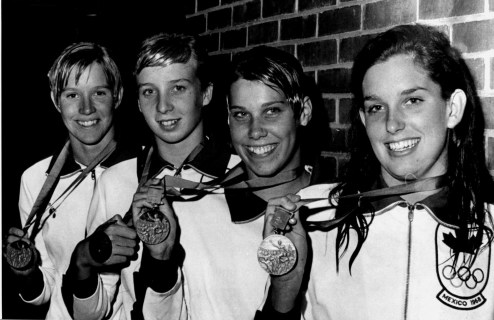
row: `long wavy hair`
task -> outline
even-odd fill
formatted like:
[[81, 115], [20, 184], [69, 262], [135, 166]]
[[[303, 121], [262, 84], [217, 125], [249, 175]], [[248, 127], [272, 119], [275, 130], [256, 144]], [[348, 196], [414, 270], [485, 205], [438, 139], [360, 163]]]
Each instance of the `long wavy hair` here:
[[[448, 168], [446, 173], [448, 180], [448, 207], [456, 210], [448, 210], [447, 216], [439, 217], [444, 221], [458, 226], [456, 236], [459, 241], [468, 241], [469, 230], [476, 229], [480, 235], [487, 233], [491, 238], [492, 232], [486, 225], [485, 203], [493, 203], [494, 184], [486, 165], [484, 142], [484, 120], [481, 104], [477, 95], [473, 78], [461, 55], [451, 44], [444, 34], [433, 27], [417, 24], [397, 26], [369, 40], [357, 56], [352, 69], [351, 88], [354, 98], [354, 104], [351, 111], [350, 146], [351, 158], [346, 168], [342, 182], [332, 192], [331, 197], [341, 194], [355, 193], [370, 190], [380, 177], [381, 167], [372, 149], [364, 127], [358, 113], [363, 107], [363, 98], [362, 85], [365, 74], [373, 65], [383, 62], [393, 56], [401, 54], [410, 55], [416, 64], [426, 71], [431, 79], [440, 86], [443, 99], [447, 100], [456, 89], [464, 90], [467, 98], [464, 114], [461, 122], [448, 133]], [[348, 247], [351, 228], [356, 231], [357, 245], [350, 258], [350, 269], [367, 236], [372, 219], [368, 220], [363, 215], [370, 213], [373, 217], [373, 210], [368, 205], [356, 208], [337, 228], [337, 262]], [[337, 209], [337, 216], [341, 216], [350, 208], [344, 204]], [[453, 249], [455, 257], [460, 253]]]

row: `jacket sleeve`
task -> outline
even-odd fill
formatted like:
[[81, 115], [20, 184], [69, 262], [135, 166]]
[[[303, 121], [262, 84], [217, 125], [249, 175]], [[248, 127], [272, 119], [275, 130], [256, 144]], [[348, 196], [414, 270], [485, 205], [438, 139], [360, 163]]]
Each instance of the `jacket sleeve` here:
[[[116, 297], [120, 283], [120, 272], [111, 273], [98, 273], [98, 285], [93, 295], [83, 299], [78, 298], [74, 295], [73, 304], [74, 320], [84, 320], [101, 319], [113, 313], [121, 312], [120, 309], [122, 305], [120, 297]], [[108, 208], [105, 194], [106, 192], [106, 184], [104, 174], [99, 180], [96, 186], [90, 206], [87, 225], [88, 235], [92, 234], [96, 230], [98, 226], [107, 221], [112, 215], [112, 210]]]
[[181, 268], [177, 268], [177, 281], [173, 287], [168, 291], [164, 293], [156, 292], [151, 288], [147, 288], [145, 298], [143, 305], [143, 315], [145, 320], [172, 319], [184, 320], [187, 319], [187, 310], [184, 295], [183, 280], [181, 270]]
[[[40, 255], [41, 263], [40, 269], [42, 273], [44, 286], [40, 294], [35, 298], [27, 302], [20, 294], [21, 299], [27, 303], [35, 305], [41, 305], [49, 302], [52, 295], [52, 291], [55, 290], [57, 273], [53, 263], [48, 255], [42, 232], [39, 232], [35, 239], [35, 245]], [[44, 179], [43, 178], [38, 188], [29, 184], [36, 179], [32, 179], [26, 178], [26, 171], [21, 178], [21, 184], [19, 196], [19, 208], [21, 224], [25, 226], [27, 219], [34, 204], [35, 199], [40, 191]], [[28, 231], [31, 233], [32, 229]]]

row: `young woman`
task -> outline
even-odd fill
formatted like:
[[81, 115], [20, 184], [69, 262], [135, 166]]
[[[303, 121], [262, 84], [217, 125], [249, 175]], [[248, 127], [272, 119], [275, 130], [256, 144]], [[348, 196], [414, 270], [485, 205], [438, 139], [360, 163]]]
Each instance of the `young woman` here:
[[[179, 277], [183, 282], [163, 294], [162, 308], [154, 308], [154, 317], [159, 318], [178, 314], [189, 319], [254, 319], [257, 310], [264, 305], [268, 275], [258, 263], [258, 249], [261, 242], [267, 199], [289, 193], [295, 193], [310, 184], [312, 177], [309, 168], [313, 163], [313, 155], [320, 152], [315, 148], [316, 144], [302, 139], [307, 131], [312, 130], [311, 119], [314, 108], [308, 93], [310, 92], [301, 66], [295, 57], [278, 49], [265, 47], [256, 47], [236, 57], [233, 62], [233, 70], [229, 79], [228, 118], [232, 144], [242, 163], [231, 170], [242, 172], [237, 178], [241, 185], [256, 188], [235, 188], [227, 183], [213, 194], [207, 194], [196, 202], [173, 201], [173, 207], [180, 232], [179, 242], [185, 252], [185, 257], [180, 268], [183, 278]], [[146, 185], [134, 197], [134, 217], [146, 205]], [[144, 314], [150, 316], [151, 306], [146, 295], [144, 302]], [[271, 316], [275, 311], [268, 302], [263, 315]], [[305, 259], [306, 250], [301, 249], [297, 252], [300, 260]], [[289, 272], [279, 278], [297, 276], [300, 272]], [[169, 278], [171, 273], [157, 273], [161, 279]], [[302, 232], [301, 227], [292, 221], [293, 229]], [[300, 238], [290, 235], [292, 241], [297, 242]], [[175, 299], [183, 294], [183, 300]], [[292, 295], [283, 298], [292, 299]]]
[[[355, 99], [352, 128], [353, 146], [348, 170], [342, 182], [330, 191], [330, 198], [339, 199], [338, 208], [309, 216], [309, 225], [319, 227], [317, 231], [310, 232], [313, 252], [313, 260], [303, 313], [306, 319], [492, 319], [494, 312], [494, 290], [492, 254], [493, 226], [492, 222], [494, 185], [485, 165], [482, 111], [472, 77], [459, 52], [452, 48], [447, 38], [434, 28], [420, 25], [407, 25], [393, 28], [369, 41], [356, 58], [352, 72], [352, 89]], [[311, 196], [327, 193], [331, 186], [312, 188]], [[324, 228], [324, 221], [342, 219], [335, 229]], [[295, 206], [281, 203], [282, 198], [272, 200], [270, 205]]]
[[[28, 265], [20, 269], [12, 267], [12, 271], [16, 276], [21, 298], [27, 303], [35, 305], [49, 304], [47, 319], [67, 319], [71, 316], [65, 307], [61, 291], [62, 277], [69, 264], [72, 251], [85, 236], [85, 227], [89, 207], [97, 179], [105, 169], [137, 154], [137, 148], [120, 141], [117, 147], [110, 148], [116, 141], [114, 118], [115, 111], [122, 99], [123, 89], [120, 73], [117, 66], [104, 47], [93, 43], [80, 42], [68, 46], [55, 61], [48, 74], [52, 100], [68, 132], [68, 141], [60, 152], [38, 162], [26, 170], [22, 175], [19, 202], [20, 215], [24, 230], [11, 228], [6, 240], [10, 244], [20, 240], [35, 247], [33, 258]], [[25, 231], [29, 228], [29, 240]]]

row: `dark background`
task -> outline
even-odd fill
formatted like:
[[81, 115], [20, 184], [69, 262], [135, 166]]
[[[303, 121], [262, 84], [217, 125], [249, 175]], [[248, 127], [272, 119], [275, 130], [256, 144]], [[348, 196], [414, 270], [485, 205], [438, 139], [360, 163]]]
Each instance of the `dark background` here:
[[[90, 41], [97, 42], [107, 47], [122, 72], [124, 83], [124, 96], [123, 101], [117, 112], [117, 120], [123, 134], [128, 138], [140, 142], [148, 137], [149, 133], [135, 103], [135, 90], [132, 72], [137, 48], [141, 41], [146, 37], [159, 32], [183, 31], [185, 27], [185, 17], [181, 1], [155, 0], [124, 1], [108, 0], [86, 0], [82, 1], [64, 0], [2, 0], [2, 116], [2, 231], [4, 235], [10, 226], [20, 226], [18, 207], [18, 195], [21, 175], [24, 170], [36, 162], [50, 155], [63, 142], [67, 135], [59, 114], [51, 103], [47, 74], [53, 62], [65, 47], [77, 41]], [[14, 318], [23, 319], [44, 317], [45, 308], [35, 307], [21, 302], [16, 293], [16, 284], [8, 267], [2, 258], [3, 267], [2, 284], [2, 306], [4, 319]]]

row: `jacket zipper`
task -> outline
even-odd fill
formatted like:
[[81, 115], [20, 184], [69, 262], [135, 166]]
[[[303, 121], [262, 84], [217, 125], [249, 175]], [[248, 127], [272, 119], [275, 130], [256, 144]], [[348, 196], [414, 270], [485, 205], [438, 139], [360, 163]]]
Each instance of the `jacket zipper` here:
[[414, 214], [415, 204], [414, 205], [408, 204], [408, 217], [409, 221], [408, 236], [408, 259], [407, 263], [406, 284], [405, 298], [404, 309], [404, 319], [406, 320], [407, 318], [408, 311], [409, 289], [410, 277], [411, 261], [412, 239], [412, 223], [414, 218]]

